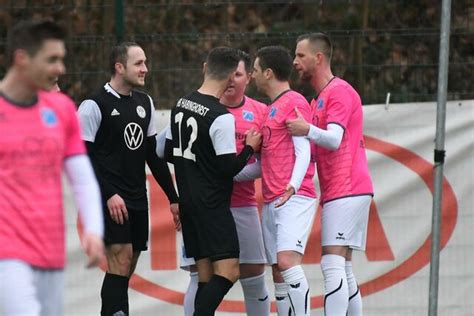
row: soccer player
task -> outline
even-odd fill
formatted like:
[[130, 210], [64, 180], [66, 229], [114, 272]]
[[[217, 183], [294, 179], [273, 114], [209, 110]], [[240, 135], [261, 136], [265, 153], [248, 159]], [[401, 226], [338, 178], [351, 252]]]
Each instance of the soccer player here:
[[145, 163], [148, 165], [154, 177], [166, 193], [171, 205], [172, 212], [178, 213], [178, 200], [167, 164], [156, 155], [156, 147], [154, 115], [155, 111], [152, 99], [149, 95], [134, 89], [144, 86], [147, 72], [145, 52], [137, 43], [125, 42], [113, 47], [109, 61], [111, 79], [96, 93], [81, 103], [79, 113], [82, 130], [82, 136], [86, 143], [101, 189], [104, 203], [106, 257], [108, 264], [108, 270], [104, 279], [101, 292], [102, 304], [101, 315], [128, 315], [128, 281], [134, 271], [141, 251], [147, 250], [149, 226]]
[[287, 122], [288, 129], [294, 135], [305, 136], [315, 144], [315, 155], [321, 191], [322, 217], [322, 255], [321, 266], [325, 283], [325, 315], [362, 315], [362, 302], [357, 283], [352, 271], [352, 250], [365, 251], [369, 209], [373, 194], [373, 189], [368, 167], [363, 136], [363, 116], [361, 100], [357, 92], [345, 81], [334, 76], [331, 70], [332, 45], [329, 37], [321, 33], [301, 35], [297, 40], [294, 65], [301, 79], [309, 82], [318, 94], [317, 99], [312, 102], [314, 112], [312, 120], [300, 116]]
[[30, 316], [63, 315], [63, 306], [65, 250], [64, 222], [61, 175], [64, 170], [71, 184], [84, 228], [81, 244], [89, 258], [89, 266], [97, 265], [104, 255], [104, 248], [102, 240], [103, 224], [99, 187], [81, 137], [74, 104], [68, 97], [60, 93], [50, 92], [59, 76], [65, 72], [64, 60], [65, 54], [64, 31], [53, 22], [20, 22], [10, 30], [6, 47], [7, 72], [0, 86], [0, 314], [4, 316], [26, 315]]
[[170, 127], [166, 136], [165, 154], [168, 160], [174, 163], [175, 172], [180, 200], [180, 217], [186, 254], [196, 260], [199, 281], [195, 301], [195, 316], [213, 315], [225, 295], [239, 278], [239, 243], [235, 223], [230, 208], [233, 178], [246, 164], [260, 145], [261, 135], [253, 129], [246, 133], [243, 149], [236, 156], [235, 127], [235, 119], [219, 101], [229, 84], [233, 81], [240, 58], [236, 49], [220, 47], [211, 50], [204, 65], [204, 81], [199, 89], [181, 98], [171, 112]]
[[[243, 290], [246, 307], [247, 316], [264, 316], [270, 314], [270, 301], [268, 297], [268, 291], [265, 281], [265, 265], [267, 261], [264, 248], [262, 232], [255, 192], [255, 185], [253, 181], [234, 182], [231, 200], [231, 210], [236, 226], [240, 249], [239, 263], [240, 273], [240, 281]], [[220, 99], [220, 101], [235, 118], [235, 136], [237, 152], [241, 151], [244, 146], [245, 135], [248, 130], [253, 129], [260, 131], [267, 114], [267, 109], [266, 105], [244, 95], [247, 86], [251, 79], [252, 67], [250, 56], [246, 53], [239, 50], [239, 63], [234, 76]], [[184, 305], [185, 311], [185, 316], [191, 316], [194, 311], [194, 298], [198, 283], [194, 263], [191, 258], [183, 258], [180, 266], [190, 268], [190, 283], [186, 292]], [[256, 160], [252, 158], [248, 163], [252, 163]]]
[[258, 89], [270, 98], [271, 102], [266, 120], [262, 129], [261, 169], [264, 204], [262, 223], [267, 259], [272, 266], [278, 315], [309, 315], [310, 305], [309, 286], [301, 265], [302, 260], [316, 210], [316, 194], [313, 181], [314, 171], [314, 164], [310, 164], [310, 143], [306, 138], [289, 134], [285, 125], [286, 120], [295, 118], [295, 108], [299, 109], [303, 116], [310, 118], [311, 112], [309, 104], [301, 94], [291, 90], [288, 82], [292, 68], [292, 59], [288, 51], [280, 46], [267, 46], [258, 50], [254, 64], [253, 77]]

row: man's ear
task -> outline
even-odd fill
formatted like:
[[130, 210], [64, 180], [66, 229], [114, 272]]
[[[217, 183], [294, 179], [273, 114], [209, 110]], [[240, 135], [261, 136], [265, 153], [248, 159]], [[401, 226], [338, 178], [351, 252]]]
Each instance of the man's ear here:
[[204, 61], [202, 71], [204, 75], [207, 71], [207, 63], [205, 62]]
[[267, 68], [266, 70], [265, 68], [263, 75], [264, 73], [264, 75], [267, 80], [272, 78], [274, 76], [273, 71], [271, 68]]
[[325, 56], [322, 52], [318, 51], [319, 52], [316, 52], [315, 56], [316, 64], [318, 64], [318, 65], [322, 63], [323, 63], [323, 62], [325, 58]]
[[123, 74], [125, 69], [125, 67], [122, 63], [118, 62], [116, 62], [115, 65], [116, 74]]
[[29, 61], [31, 57], [27, 51], [23, 49], [18, 49], [14, 51], [13, 56], [13, 65], [16, 65], [23, 66]]

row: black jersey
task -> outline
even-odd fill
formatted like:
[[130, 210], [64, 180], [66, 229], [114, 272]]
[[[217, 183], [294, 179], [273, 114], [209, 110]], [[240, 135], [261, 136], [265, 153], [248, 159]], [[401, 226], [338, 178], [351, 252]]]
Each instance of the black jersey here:
[[205, 95], [196, 91], [178, 100], [171, 112], [171, 135], [166, 136], [172, 140], [173, 160], [181, 208], [192, 211], [194, 209], [206, 210], [211, 209], [229, 208], [233, 182], [233, 177], [225, 176], [219, 171], [217, 159], [219, 155], [232, 154], [236, 152], [235, 143], [235, 127], [234, 118], [220, 102], [216, 97]]
[[127, 200], [139, 200], [146, 199], [146, 178], [145, 169], [147, 138], [156, 134], [154, 122], [154, 108], [152, 100], [147, 94], [137, 91], [132, 91], [130, 95], [125, 96], [119, 94], [107, 83], [100, 91], [81, 103], [79, 110], [84, 141], [94, 142], [94, 151], [91, 155], [99, 180], [111, 185], [121, 197]]

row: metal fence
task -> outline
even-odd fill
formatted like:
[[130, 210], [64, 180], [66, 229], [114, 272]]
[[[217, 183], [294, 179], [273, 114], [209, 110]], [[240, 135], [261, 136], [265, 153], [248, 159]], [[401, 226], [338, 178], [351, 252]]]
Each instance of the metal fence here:
[[[204, 1], [182, 0], [175, 1], [59, 0], [2, 0], [0, 4], [0, 62], [2, 58], [7, 29], [21, 19], [53, 18], [68, 29], [67, 73], [60, 81], [61, 87], [77, 101], [99, 88], [108, 79], [107, 60], [110, 47], [120, 39], [137, 41], [144, 47], [148, 60], [149, 72], [145, 89], [152, 95], [158, 108], [171, 108], [178, 97], [198, 87], [200, 83], [202, 63], [208, 50], [217, 45], [229, 45], [254, 53], [259, 47], [271, 44], [281, 44], [294, 51], [296, 37], [304, 32], [321, 31], [330, 34], [335, 46], [333, 62], [334, 73], [352, 83], [361, 94], [364, 104], [384, 103], [389, 92], [392, 102], [421, 101], [436, 101], [439, 40], [440, 4], [435, 1], [371, 1], [367, 0], [299, 1]], [[474, 99], [472, 76], [474, 68], [474, 4], [468, 0], [453, 1], [449, 74], [448, 99]], [[310, 98], [315, 94], [293, 76], [292, 86]], [[251, 96], [261, 98], [252, 85], [248, 91]]]

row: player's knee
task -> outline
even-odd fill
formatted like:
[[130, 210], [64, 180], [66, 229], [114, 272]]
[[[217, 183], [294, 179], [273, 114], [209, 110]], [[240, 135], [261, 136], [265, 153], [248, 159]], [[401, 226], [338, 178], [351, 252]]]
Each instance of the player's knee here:
[[231, 282], [235, 283], [240, 277], [240, 272], [238, 268], [233, 268], [228, 271], [226, 278], [230, 280]]
[[107, 257], [108, 265], [108, 271], [111, 273], [120, 275], [124, 276], [128, 276], [130, 272], [132, 265], [133, 257], [133, 253], [128, 251], [119, 251], [121, 252], [116, 252], [112, 254], [108, 253]]
[[299, 264], [298, 258], [290, 254], [280, 254], [279, 252], [277, 261], [278, 270], [280, 271], [284, 271], [289, 269]]

